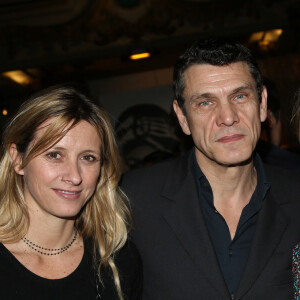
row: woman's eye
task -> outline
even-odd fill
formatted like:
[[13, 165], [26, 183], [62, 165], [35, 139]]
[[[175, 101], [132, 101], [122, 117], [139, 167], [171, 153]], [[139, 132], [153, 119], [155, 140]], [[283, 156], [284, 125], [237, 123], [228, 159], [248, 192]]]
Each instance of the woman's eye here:
[[92, 162], [97, 160], [95, 156], [91, 155], [85, 155], [81, 158], [84, 160], [89, 161], [87, 162]]
[[60, 153], [56, 152], [49, 152], [51, 153], [47, 153], [47, 155], [46, 155], [49, 159], [54, 160], [60, 159], [61, 157]]

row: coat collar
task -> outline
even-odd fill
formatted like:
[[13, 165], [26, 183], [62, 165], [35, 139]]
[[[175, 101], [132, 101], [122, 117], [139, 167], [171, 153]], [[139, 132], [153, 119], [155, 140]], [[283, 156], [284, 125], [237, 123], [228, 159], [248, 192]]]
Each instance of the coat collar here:
[[206, 278], [214, 289], [218, 291], [220, 295], [220, 299], [225, 299], [229, 297], [229, 293], [225, 282], [211, 241], [208, 232], [200, 206], [198, 199], [197, 192], [191, 166], [192, 158], [192, 152], [189, 152], [186, 156], [180, 159], [177, 163], [174, 169], [171, 170], [162, 192], [162, 196], [170, 200], [169, 205], [165, 207], [164, 214], [165, 219], [181, 243], [182, 246], [195, 265]]

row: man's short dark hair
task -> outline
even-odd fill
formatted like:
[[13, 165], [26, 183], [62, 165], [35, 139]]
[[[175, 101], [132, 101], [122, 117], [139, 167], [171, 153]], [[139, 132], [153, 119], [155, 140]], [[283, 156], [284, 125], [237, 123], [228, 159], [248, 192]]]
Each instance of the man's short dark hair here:
[[208, 64], [216, 66], [225, 66], [237, 62], [245, 62], [248, 66], [251, 74], [256, 83], [256, 87], [259, 99], [261, 102], [261, 95], [263, 87], [263, 79], [256, 61], [248, 48], [240, 44], [217, 38], [210, 38], [208, 39], [199, 39], [181, 55], [174, 66], [173, 81], [173, 89], [175, 98], [178, 102], [179, 106], [184, 110], [184, 100], [183, 93], [185, 88], [184, 75], [185, 71], [192, 65], [204, 64]]

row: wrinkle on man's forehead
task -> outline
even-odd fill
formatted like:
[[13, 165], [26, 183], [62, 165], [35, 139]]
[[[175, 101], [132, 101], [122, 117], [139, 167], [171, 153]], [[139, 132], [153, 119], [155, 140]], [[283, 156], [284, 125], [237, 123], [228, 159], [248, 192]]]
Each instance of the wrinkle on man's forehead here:
[[186, 85], [185, 94], [195, 93], [199, 94], [210, 93], [212, 94], [217, 93], [226, 93], [231, 92], [236, 89], [243, 87], [248, 87], [251, 89], [255, 90], [256, 85], [247, 65], [247, 64], [239, 62], [224, 66], [200, 65], [195, 65], [190, 67], [186, 72], [185, 77]]

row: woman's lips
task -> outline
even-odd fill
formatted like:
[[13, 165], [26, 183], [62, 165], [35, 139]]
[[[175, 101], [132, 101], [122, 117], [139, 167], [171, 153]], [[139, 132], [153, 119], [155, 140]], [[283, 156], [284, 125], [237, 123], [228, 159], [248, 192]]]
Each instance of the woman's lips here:
[[69, 200], [77, 199], [80, 195], [81, 191], [74, 191], [59, 189], [53, 189], [57, 195], [66, 199], [71, 199]]
[[240, 134], [233, 134], [235, 135], [225, 136], [224, 136], [218, 139], [217, 142], [223, 143], [227, 143], [234, 142], [238, 141], [244, 138], [244, 135]]

